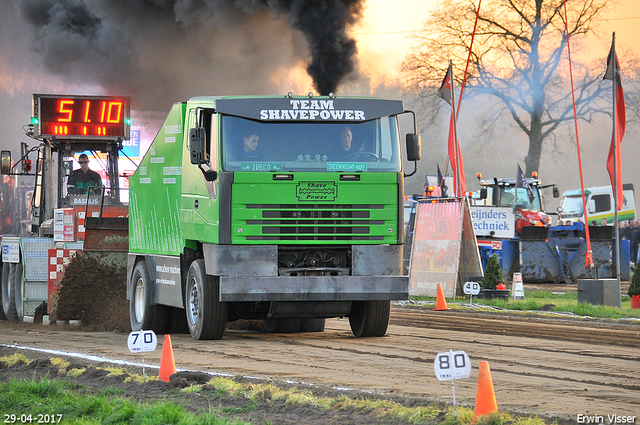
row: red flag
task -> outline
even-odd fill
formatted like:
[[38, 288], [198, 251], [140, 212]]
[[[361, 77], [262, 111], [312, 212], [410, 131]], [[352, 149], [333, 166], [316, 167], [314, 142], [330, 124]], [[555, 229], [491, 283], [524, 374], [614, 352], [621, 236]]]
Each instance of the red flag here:
[[452, 101], [453, 95], [452, 90], [453, 92], [453, 84], [452, 86], [453, 74], [452, 63], [450, 62], [447, 72], [440, 87], [438, 91], [439, 96], [449, 103], [451, 105], [453, 105]]
[[[604, 79], [608, 79], [613, 81], [614, 99], [614, 126], [611, 145], [607, 161], [607, 169], [611, 180], [612, 188], [615, 188], [617, 208], [620, 212], [623, 204], [623, 198], [620, 145], [625, 132], [626, 122], [626, 111], [618, 60], [615, 51], [615, 39], [612, 43], [610, 52], [607, 59], [607, 68]], [[615, 144], [615, 176], [614, 173], [614, 142]]]
[[[463, 196], [466, 191], [466, 186], [463, 163], [459, 141], [456, 144], [455, 130], [455, 115], [452, 107], [448, 140], [448, 154], [452, 169], [454, 184], [454, 194], [459, 197]], [[456, 146], [457, 144], [457, 156], [456, 153]], [[460, 184], [458, 184], [458, 179], [460, 180]], [[458, 187], [461, 190], [458, 192]]]
[[438, 94], [452, 106], [451, 113], [450, 126], [448, 140], [448, 155], [452, 168], [454, 180], [454, 194], [460, 198], [466, 191], [466, 186], [464, 174], [464, 170], [459, 142], [457, 138], [455, 122], [455, 104], [453, 88], [453, 71], [452, 62], [449, 60], [449, 66], [440, 88], [438, 90]]
[[443, 175], [439, 167], [439, 164], [437, 164], [437, 182], [438, 186], [440, 189], [440, 196], [443, 197], [448, 197], [447, 192], [448, 186], [447, 188], [445, 178]]

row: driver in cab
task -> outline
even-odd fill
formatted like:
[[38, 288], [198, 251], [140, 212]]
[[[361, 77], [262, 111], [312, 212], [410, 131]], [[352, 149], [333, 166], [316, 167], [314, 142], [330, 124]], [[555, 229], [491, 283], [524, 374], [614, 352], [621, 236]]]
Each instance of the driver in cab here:
[[334, 160], [339, 161], [349, 161], [352, 156], [356, 153], [355, 149], [352, 149], [353, 145], [352, 143], [353, 137], [350, 127], [344, 127], [339, 134], [339, 144], [334, 155]]
[[[75, 170], [69, 175], [68, 182], [68, 192], [72, 195], [81, 195], [86, 194], [91, 187], [102, 188], [102, 181], [99, 174], [88, 167], [89, 160], [86, 154], [82, 153], [79, 157], [78, 161], [80, 165], [80, 168]], [[95, 190], [91, 191], [95, 193]]]

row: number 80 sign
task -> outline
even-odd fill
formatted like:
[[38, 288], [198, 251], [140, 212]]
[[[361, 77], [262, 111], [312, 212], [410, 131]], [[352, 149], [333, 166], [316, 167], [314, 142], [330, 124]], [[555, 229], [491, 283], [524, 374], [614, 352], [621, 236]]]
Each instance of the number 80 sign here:
[[469, 377], [471, 373], [471, 363], [467, 354], [463, 351], [450, 351], [437, 354], [434, 363], [434, 370], [437, 378], [441, 381], [447, 381], [457, 379], [464, 379]]

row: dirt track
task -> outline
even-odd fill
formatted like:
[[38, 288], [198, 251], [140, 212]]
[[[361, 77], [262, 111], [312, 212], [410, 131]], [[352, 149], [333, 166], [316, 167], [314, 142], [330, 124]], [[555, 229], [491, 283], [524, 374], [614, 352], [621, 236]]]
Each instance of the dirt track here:
[[[577, 415], [602, 415], [606, 423], [609, 414], [637, 416], [636, 423], [640, 423], [640, 384], [637, 379], [640, 366], [640, 323], [634, 323], [497, 314], [442, 312], [394, 306], [388, 335], [384, 338], [354, 339], [347, 320], [328, 320], [325, 333], [280, 335], [244, 330], [228, 330], [222, 341], [194, 341], [187, 335], [171, 335], [176, 368], [324, 385], [390, 394], [416, 396], [432, 400], [451, 401], [451, 385], [436, 379], [433, 370], [435, 354], [451, 349], [463, 350], [470, 356], [473, 366], [471, 379], [455, 381], [456, 400], [461, 404], [473, 406], [476, 395], [477, 367], [481, 359], [489, 362], [499, 409], [576, 421]], [[65, 327], [19, 324], [1, 321], [2, 343], [80, 353], [140, 363], [140, 356], [128, 352], [125, 333], [93, 332]], [[145, 355], [145, 363], [160, 365], [161, 344], [156, 351]]]

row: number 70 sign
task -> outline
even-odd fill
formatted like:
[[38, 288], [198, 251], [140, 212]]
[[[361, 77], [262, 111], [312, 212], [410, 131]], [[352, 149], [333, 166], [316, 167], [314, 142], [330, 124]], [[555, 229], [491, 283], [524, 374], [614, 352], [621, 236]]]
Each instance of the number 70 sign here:
[[434, 363], [434, 370], [437, 378], [441, 381], [448, 381], [458, 379], [465, 379], [469, 377], [471, 373], [471, 363], [467, 354], [463, 351], [454, 351], [450, 350], [449, 352], [437, 353]]
[[132, 331], [129, 336], [127, 341], [129, 349], [132, 353], [139, 352], [143, 353], [150, 351], [155, 351], [157, 344], [157, 336], [153, 331], [149, 330]]

